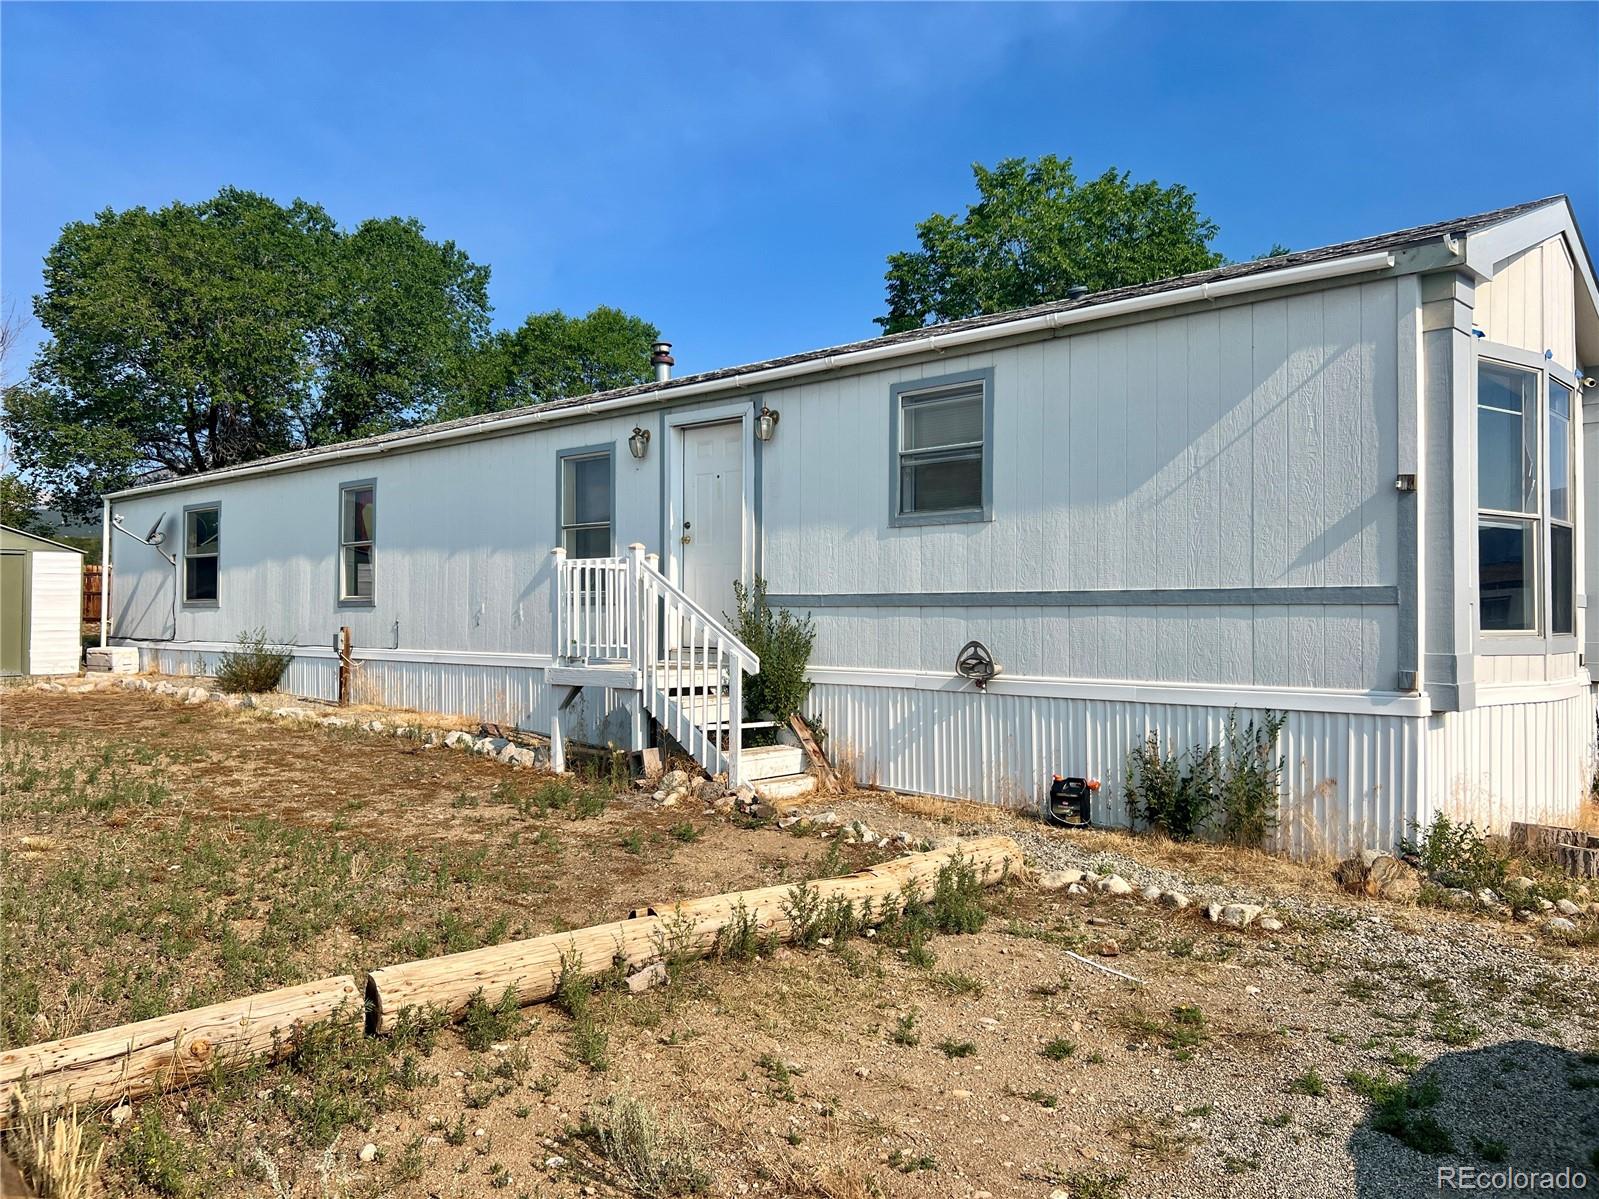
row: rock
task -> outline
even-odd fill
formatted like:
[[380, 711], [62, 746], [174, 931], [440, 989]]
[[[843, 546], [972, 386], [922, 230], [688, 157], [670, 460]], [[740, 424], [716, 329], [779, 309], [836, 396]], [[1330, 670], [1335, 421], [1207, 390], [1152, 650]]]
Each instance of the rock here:
[[1542, 896], [1536, 898], [1536, 905], [1540, 911], [1545, 912], [1551, 911], [1555, 908], [1555, 904]]
[[443, 743], [448, 748], [466, 748], [471, 746], [475, 739], [469, 734], [460, 730], [452, 730], [445, 735]]
[[680, 769], [670, 771], [663, 775], [660, 781], [660, 789], [670, 794], [676, 791], [687, 791], [693, 782], [688, 773]]
[[1187, 909], [1192, 903], [1188, 896], [1180, 892], [1172, 891], [1162, 891], [1159, 896], [1159, 902], [1163, 905], [1179, 910]]
[[1544, 926], [1545, 930], [1551, 934], [1566, 937], [1577, 936], [1578, 930], [1574, 922], [1564, 917], [1557, 916], [1549, 919]]
[[1148, 902], [1158, 902], [1162, 894], [1162, 888], [1152, 885], [1143, 888], [1140, 892], [1141, 898]]
[[131, 1115], [131, 1107], [125, 1100], [110, 1111], [109, 1116], [113, 1127], [120, 1127], [127, 1122]]
[[1258, 925], [1263, 931], [1275, 933], [1283, 931], [1285, 926], [1281, 920], [1273, 917], [1263, 917], [1258, 921]]
[[1082, 883], [1078, 882], [1073, 882], [1066, 887], [1067, 894], [1078, 896], [1089, 894], [1088, 888]]
[[202, 688], [192, 687], [181, 694], [182, 701], [189, 705], [204, 703], [210, 698], [209, 692]]
[[1475, 901], [1471, 892], [1463, 888], [1448, 888], [1444, 894], [1444, 905], [1455, 908], [1468, 907]]
[[1356, 856], [1340, 862], [1333, 872], [1334, 878], [1345, 890], [1370, 897], [1399, 901], [1413, 900], [1420, 891], [1420, 879], [1412, 868], [1385, 851], [1367, 848]]
[[1118, 943], [1114, 940], [1106, 940], [1096, 945], [1096, 951], [1100, 956], [1109, 957], [1113, 957], [1118, 956], [1120, 951]]
[[1040, 875], [1037, 880], [1037, 885], [1040, 890], [1047, 891], [1055, 891], [1067, 888], [1080, 882], [1083, 872], [1075, 869], [1064, 869], [1048, 871]]
[[1474, 897], [1476, 904], [1482, 909], [1492, 911], [1501, 908], [1501, 900], [1497, 893], [1490, 888], [1485, 887], [1478, 891]]
[[363, 731], [374, 733], [384, 732], [387, 726], [380, 720], [375, 719], [368, 721], [361, 725]]
[[370, 1141], [363, 1145], [359, 1151], [359, 1160], [365, 1163], [373, 1162], [376, 1158], [378, 1153], [377, 1146]]
[[1555, 902], [1554, 907], [1565, 917], [1576, 917], [1582, 914], [1583, 910], [1578, 904], [1567, 898], [1562, 898]]
[[1110, 875], [1098, 881], [1095, 886], [1100, 891], [1115, 895], [1126, 895], [1132, 893], [1133, 888], [1126, 880], [1117, 875]]
[[666, 983], [669, 976], [665, 962], [655, 962], [627, 976], [626, 982], [630, 992], [636, 994]]
[[1258, 905], [1242, 904], [1227, 904], [1221, 908], [1216, 921], [1230, 927], [1243, 928], [1248, 926], [1261, 916], [1264, 909]]
[[341, 717], [333, 716], [321, 717], [319, 723], [327, 727], [336, 727], [334, 728], [346, 727], [350, 722]]
[[1514, 877], [1507, 881], [1507, 886], [1518, 891], [1524, 892], [1532, 889], [1535, 885], [1534, 880], [1529, 877], [1523, 875]]
[[1216, 903], [1210, 903], [1205, 906], [1204, 913], [1207, 920], [1214, 922], [1219, 920], [1223, 909], [1223, 905]]

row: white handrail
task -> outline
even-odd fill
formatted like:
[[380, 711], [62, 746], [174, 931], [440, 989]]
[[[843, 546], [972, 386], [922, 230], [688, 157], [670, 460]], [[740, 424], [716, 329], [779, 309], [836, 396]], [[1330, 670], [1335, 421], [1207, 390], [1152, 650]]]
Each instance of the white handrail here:
[[639, 673], [642, 705], [689, 753], [712, 773], [726, 772], [733, 786], [742, 783], [743, 676], [760, 672], [760, 658], [719, 621], [661, 573], [653, 556], [645, 556], [643, 545], [633, 544], [624, 558], [567, 559], [563, 550], [556, 548], [555, 631], [556, 657], [571, 660], [629, 661]]

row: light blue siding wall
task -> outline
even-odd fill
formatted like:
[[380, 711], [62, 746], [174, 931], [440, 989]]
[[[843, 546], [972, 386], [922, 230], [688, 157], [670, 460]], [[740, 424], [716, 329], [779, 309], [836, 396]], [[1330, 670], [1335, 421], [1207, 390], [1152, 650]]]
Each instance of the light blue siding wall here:
[[[124, 536], [116, 539], [112, 606], [115, 635], [202, 643], [230, 641], [242, 630], [264, 626], [272, 637], [329, 647], [340, 626], [349, 625], [357, 648], [394, 648], [412, 649], [549, 655], [551, 648], [550, 550], [558, 541], [556, 458], [562, 449], [614, 442], [616, 491], [613, 530], [617, 554], [635, 540], [656, 548], [660, 539], [660, 445], [642, 463], [630, 457], [625, 440], [638, 419], [626, 416], [567, 424], [289, 473], [250, 478], [117, 502], [127, 528], [142, 533], [165, 511], [168, 550], [182, 546], [181, 508], [215, 500], [222, 510], [220, 603], [214, 608], [178, 609], [175, 636], [172, 617], [173, 571], [155, 552]], [[375, 602], [370, 608], [339, 606], [336, 591], [339, 483], [358, 478], [377, 479]]]
[[[817, 607], [819, 665], [946, 670], [965, 639], [982, 637], [1013, 675], [1392, 690], [1398, 665], [1398, 607], [1391, 603], [987, 607], [973, 592], [1399, 586], [1397, 470], [1398, 312], [1396, 283], [1382, 280], [1134, 324], [767, 392], [764, 401], [784, 413], [778, 435], [763, 453], [763, 569], [772, 592], [782, 595], [905, 593], [905, 607]], [[986, 366], [995, 372], [995, 518], [992, 523], [889, 528], [889, 384]], [[919, 593], [964, 593], [953, 606], [918, 603]]]

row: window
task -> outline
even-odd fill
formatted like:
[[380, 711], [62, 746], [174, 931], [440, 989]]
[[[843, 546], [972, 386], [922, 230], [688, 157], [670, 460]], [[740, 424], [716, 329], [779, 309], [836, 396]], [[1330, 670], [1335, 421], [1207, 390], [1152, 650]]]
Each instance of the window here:
[[[1523, 365], [1481, 358], [1478, 368], [1478, 425], [1479, 589], [1480, 629], [1487, 632], [1571, 637], [1575, 633], [1575, 494], [1573, 420], [1576, 399], [1573, 387], [1556, 376], [1556, 367], [1527, 355]], [[1513, 359], [1521, 352], [1503, 347], [1496, 352]]]
[[185, 509], [183, 557], [184, 603], [189, 604], [217, 604], [219, 597], [220, 509], [216, 506]]
[[340, 489], [340, 602], [356, 604], [372, 604], [374, 600], [375, 485], [372, 480], [342, 485]]
[[990, 472], [988, 433], [993, 374], [985, 371], [977, 375], [899, 385], [892, 389], [895, 463], [893, 523], [912, 524], [989, 518]]
[[1572, 425], [1573, 390], [1552, 377], [1548, 381], [1549, 494], [1550, 632], [1556, 635], [1575, 634], [1574, 526], [1573, 505], [1575, 492], [1573, 474]]
[[607, 449], [602, 451], [575, 451], [561, 457], [560, 486], [560, 542], [570, 558], [599, 558], [612, 556], [612, 455]]
[[1479, 608], [1483, 631], [1537, 631], [1539, 508], [1538, 449], [1540, 373], [1485, 360], [1479, 364], [1478, 401]]

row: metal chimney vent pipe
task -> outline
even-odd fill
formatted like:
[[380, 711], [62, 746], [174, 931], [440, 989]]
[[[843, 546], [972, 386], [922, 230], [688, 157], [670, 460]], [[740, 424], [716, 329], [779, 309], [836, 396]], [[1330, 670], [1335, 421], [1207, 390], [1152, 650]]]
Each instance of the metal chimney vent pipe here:
[[671, 378], [671, 368], [676, 364], [671, 352], [672, 343], [665, 341], [657, 341], [652, 345], [651, 363], [653, 367], [656, 382], [665, 382]]

